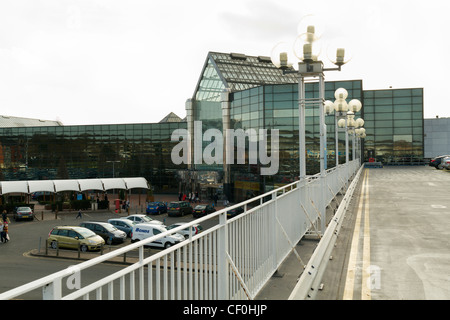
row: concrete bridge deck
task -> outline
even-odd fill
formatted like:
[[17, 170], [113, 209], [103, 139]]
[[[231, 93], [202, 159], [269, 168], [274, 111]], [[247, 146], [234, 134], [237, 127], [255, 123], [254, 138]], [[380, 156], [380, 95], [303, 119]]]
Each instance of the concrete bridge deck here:
[[[342, 227], [323, 280], [323, 288], [316, 297], [321, 300], [413, 300], [450, 299], [450, 171], [441, 171], [428, 166], [414, 166], [412, 167], [389, 167], [364, 169]], [[287, 299], [298, 277], [302, 273], [301, 263], [295, 255], [291, 256], [280, 269], [280, 274], [272, 278], [257, 298], [262, 300], [267, 299]], [[303, 240], [296, 246], [300, 256], [307, 261], [317, 243], [312, 240]]]

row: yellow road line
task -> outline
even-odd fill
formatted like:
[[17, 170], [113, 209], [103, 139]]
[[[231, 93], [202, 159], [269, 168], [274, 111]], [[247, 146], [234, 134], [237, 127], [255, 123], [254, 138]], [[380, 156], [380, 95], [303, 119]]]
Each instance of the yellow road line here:
[[366, 202], [364, 213], [364, 235], [363, 240], [364, 238], [363, 254], [362, 281], [362, 285], [361, 300], [371, 300], [370, 266], [370, 226], [369, 221], [370, 223], [369, 215], [370, 211], [369, 206], [369, 187], [367, 183], [365, 187], [366, 188], [365, 193], [365, 204]]
[[355, 228], [353, 234], [348, 266], [347, 271], [346, 279], [343, 296], [343, 300], [352, 300], [353, 298], [354, 287], [356, 272], [356, 266], [358, 251], [361, 220], [361, 215], [363, 208], [364, 195], [364, 191], [367, 179], [368, 171], [369, 170], [365, 170], [364, 175], [362, 190], [362, 194], [359, 200], [357, 215], [355, 224]]

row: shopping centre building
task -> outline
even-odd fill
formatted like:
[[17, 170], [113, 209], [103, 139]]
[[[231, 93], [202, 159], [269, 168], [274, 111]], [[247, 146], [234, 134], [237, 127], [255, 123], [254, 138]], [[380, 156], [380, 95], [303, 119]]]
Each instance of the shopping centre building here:
[[[200, 191], [205, 198], [217, 193], [225, 193], [229, 200], [238, 201], [259, 194], [295, 180], [299, 176], [298, 79], [296, 74], [287, 74], [273, 65], [269, 57], [210, 52], [200, 73], [199, 80], [186, 104], [186, 118], [182, 119], [172, 113], [158, 123], [94, 125], [64, 125], [58, 122], [0, 116], [0, 154], [1, 180], [73, 179], [119, 177], [145, 177], [157, 193]], [[334, 93], [339, 87], [348, 90], [348, 99], [359, 99], [364, 107], [355, 115], [364, 119], [366, 136], [360, 145], [361, 152], [356, 152], [350, 147], [349, 154], [361, 154], [364, 162], [371, 158], [386, 165], [423, 163], [426, 157], [424, 143], [423, 88], [365, 90], [361, 79], [325, 82], [325, 100], [334, 100]], [[279, 160], [277, 173], [272, 175], [261, 175], [261, 169], [267, 166], [260, 161], [252, 162], [249, 158], [249, 141], [245, 142], [247, 150], [243, 164], [236, 160], [226, 164], [189, 161], [179, 164], [173, 163], [172, 152], [179, 140], [172, 141], [172, 133], [179, 128], [192, 134], [195, 127], [200, 125], [203, 134], [209, 129], [244, 129], [268, 129], [269, 141], [272, 130], [277, 129], [279, 134]], [[319, 172], [319, 107], [311, 107], [306, 109], [306, 162], [308, 175]], [[345, 162], [345, 133], [340, 132], [336, 142], [335, 133], [335, 115], [327, 115], [325, 119], [327, 131], [327, 168], [335, 167], [337, 155], [341, 164]], [[310, 82], [306, 84], [306, 98], [318, 97], [318, 82]], [[211, 141], [203, 139], [202, 150], [211, 145]], [[189, 152], [190, 161], [195, 156]], [[339, 151], [336, 156], [336, 143]]]

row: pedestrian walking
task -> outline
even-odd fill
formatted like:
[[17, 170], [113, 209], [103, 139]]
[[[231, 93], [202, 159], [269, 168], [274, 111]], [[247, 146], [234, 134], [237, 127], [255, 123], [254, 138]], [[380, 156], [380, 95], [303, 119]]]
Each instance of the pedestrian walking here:
[[82, 217], [81, 208], [78, 212], [78, 216], [77, 214], [76, 219], [78, 219], [78, 218], [82, 219]]
[[2, 241], [4, 240], [5, 243], [9, 241], [8, 227], [8, 223], [5, 221], [3, 224], [3, 237]]

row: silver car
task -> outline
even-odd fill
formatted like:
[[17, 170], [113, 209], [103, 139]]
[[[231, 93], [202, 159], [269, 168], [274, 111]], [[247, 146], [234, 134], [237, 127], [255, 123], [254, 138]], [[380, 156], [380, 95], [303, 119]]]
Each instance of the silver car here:
[[25, 219], [32, 220], [34, 219], [34, 214], [33, 210], [29, 207], [17, 207], [14, 214], [14, 218], [17, 222], [17, 220], [21, 220]]
[[445, 169], [450, 170], [450, 156], [447, 156], [441, 159], [441, 163], [437, 166], [441, 169]]
[[[203, 227], [199, 224], [195, 224], [191, 226], [191, 230], [192, 236], [193, 236], [199, 233], [203, 230]], [[177, 232], [178, 233], [184, 236], [186, 239], [189, 238], [190, 231], [188, 226], [185, 226], [187, 227]], [[185, 225], [188, 223], [181, 222], [180, 223], [176, 223], [166, 227], [168, 231], [169, 230], [178, 227], [183, 226], [181, 225]]]

